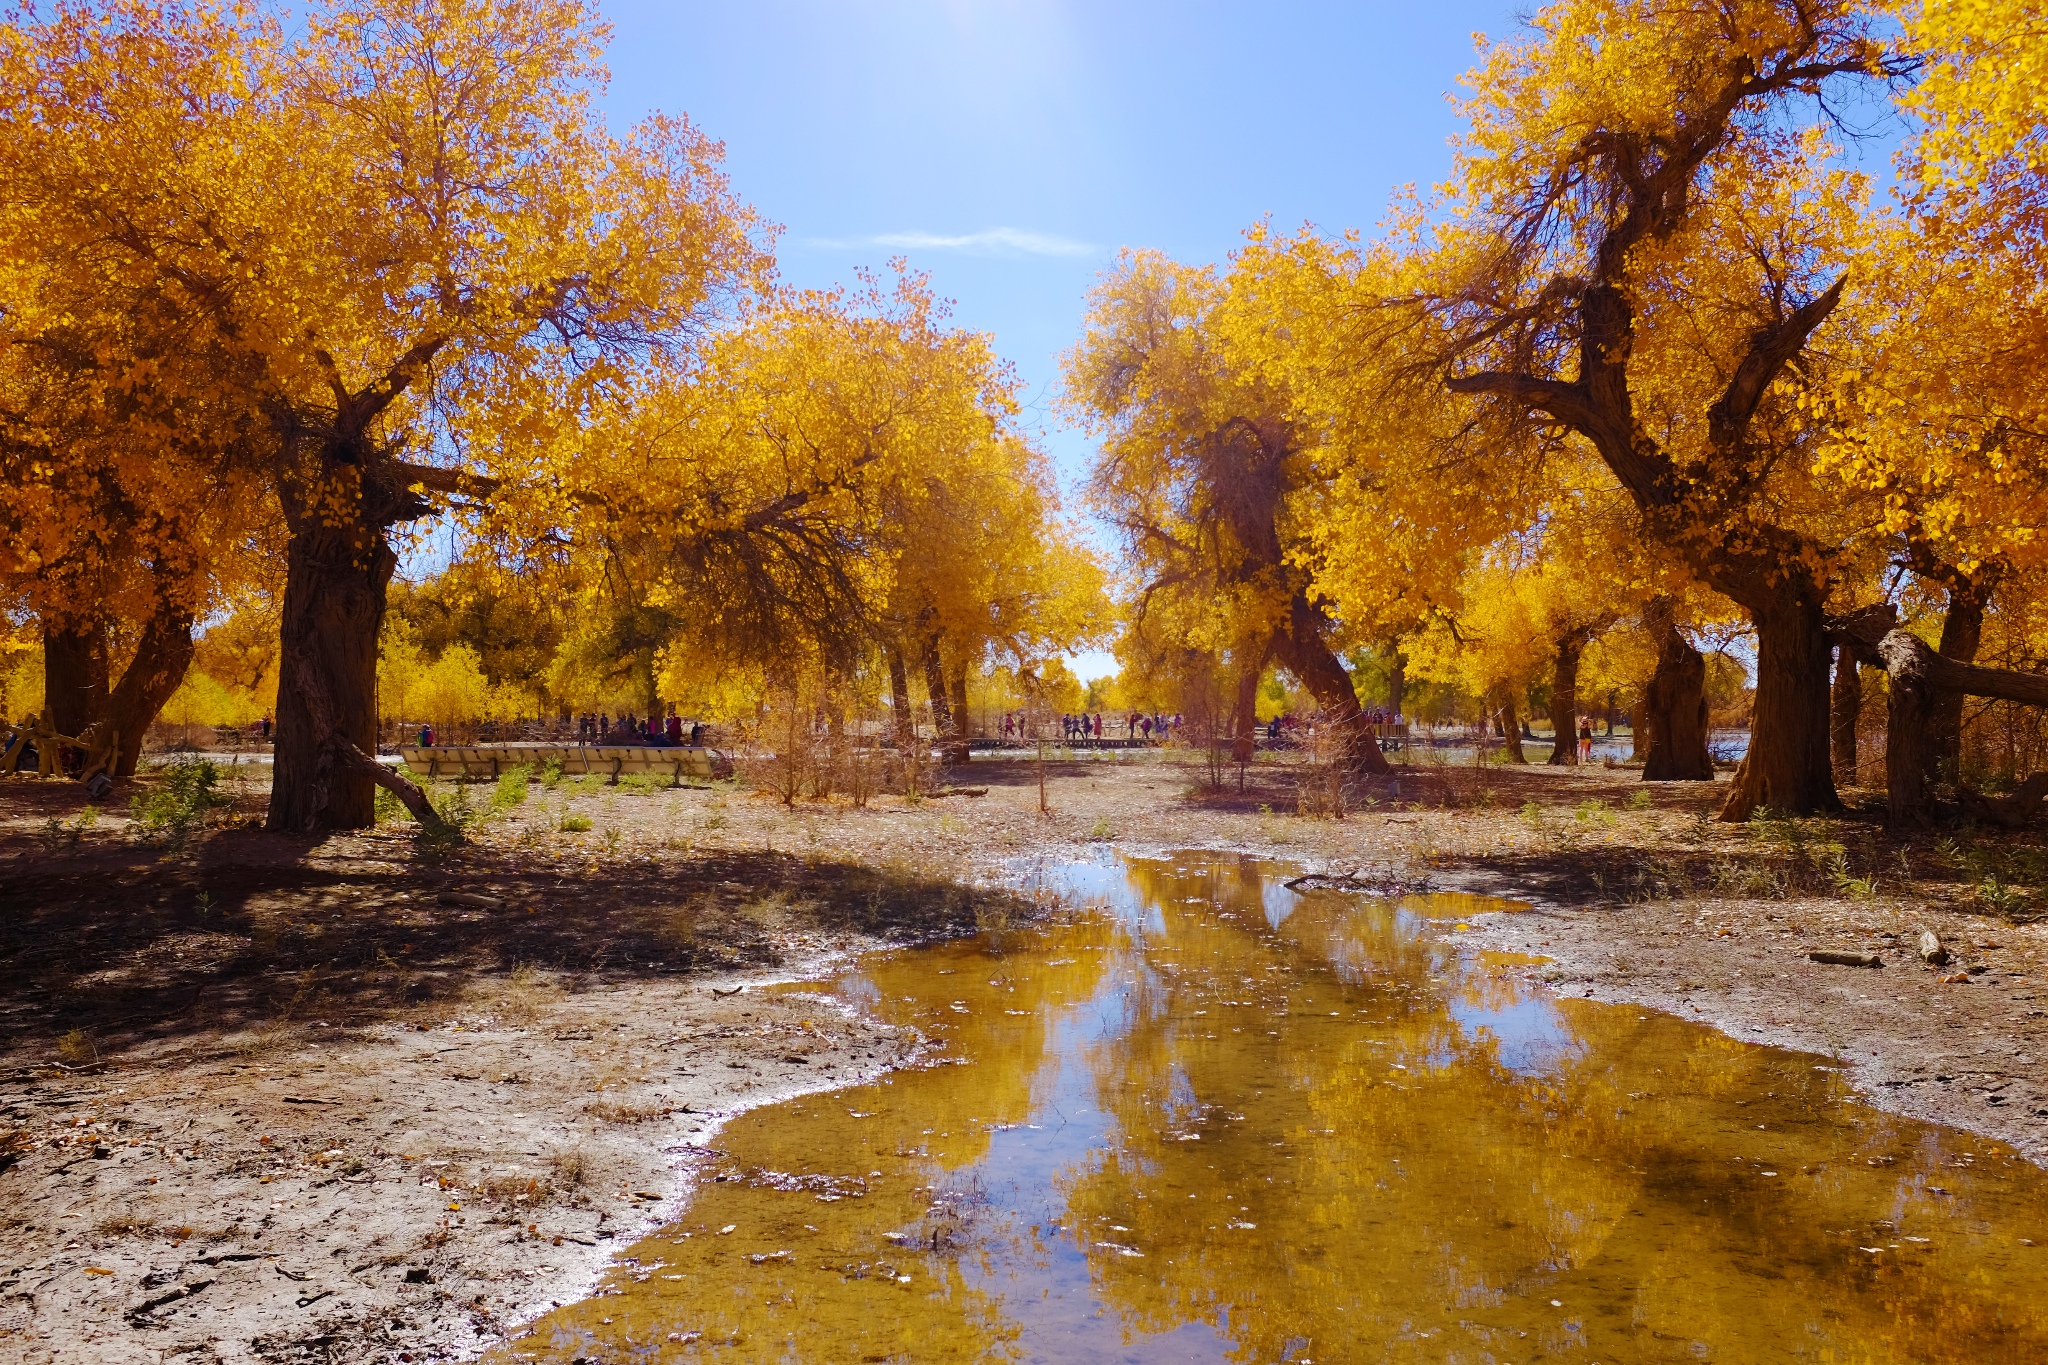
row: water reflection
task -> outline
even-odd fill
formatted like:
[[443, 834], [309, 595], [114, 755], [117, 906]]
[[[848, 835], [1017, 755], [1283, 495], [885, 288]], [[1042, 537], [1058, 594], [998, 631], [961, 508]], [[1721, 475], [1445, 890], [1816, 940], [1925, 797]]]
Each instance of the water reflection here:
[[2048, 1359], [2048, 1180], [1991, 1143], [1862, 1108], [1818, 1058], [1748, 1046], [1664, 1014], [1547, 998], [1502, 954], [1466, 954], [1419, 932], [1423, 920], [1471, 914], [1473, 905], [1281, 890], [1283, 869], [1225, 855], [1184, 855], [1166, 860], [1074, 865], [1053, 874], [1103, 907], [1068, 924], [872, 958], [833, 989], [940, 1041], [942, 1064], [878, 1084], [752, 1112], [721, 1135], [724, 1154], [683, 1224], [638, 1246], [602, 1296], [545, 1318], [515, 1351], [542, 1360], [1037, 1361], [2037, 1361]]

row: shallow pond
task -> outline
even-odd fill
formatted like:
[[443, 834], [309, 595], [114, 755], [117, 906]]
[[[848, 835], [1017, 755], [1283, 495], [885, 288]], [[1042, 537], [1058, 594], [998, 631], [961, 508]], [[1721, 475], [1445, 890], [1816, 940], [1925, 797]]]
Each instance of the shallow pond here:
[[1825, 1058], [1755, 1047], [1661, 1013], [1549, 997], [1524, 959], [1461, 951], [1440, 922], [1501, 904], [1434, 895], [1394, 901], [1282, 887], [1286, 869], [1228, 855], [1188, 854], [1160, 860], [1069, 864], [1044, 876], [1100, 908], [1056, 925], [873, 957], [829, 986], [841, 999], [932, 1036], [943, 1064], [750, 1112], [729, 1124], [685, 1221], [630, 1248], [597, 1297], [542, 1318], [511, 1354], [541, 1360], [1476, 1362], [2048, 1361], [2048, 1176], [1990, 1141], [1882, 1114], [1856, 1102]]

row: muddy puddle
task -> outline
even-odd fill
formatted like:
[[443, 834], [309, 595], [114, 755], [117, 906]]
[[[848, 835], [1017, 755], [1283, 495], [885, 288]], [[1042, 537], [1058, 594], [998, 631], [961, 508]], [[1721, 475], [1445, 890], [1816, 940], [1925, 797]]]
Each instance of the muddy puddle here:
[[752, 1111], [727, 1126], [684, 1221], [628, 1250], [597, 1296], [541, 1319], [507, 1356], [548, 1361], [1048, 1361], [1862, 1362], [2048, 1360], [2048, 1175], [1987, 1140], [1886, 1115], [1858, 1103], [1824, 1058], [1741, 1044], [1690, 1022], [1636, 1008], [1549, 998], [1528, 959], [1464, 952], [1432, 930], [1501, 903], [1429, 895], [1394, 901], [1281, 887], [1290, 868], [1210, 854], [1056, 868], [1045, 875], [1101, 908], [1056, 925], [872, 958], [828, 986], [829, 993], [934, 1038], [937, 1064], [883, 1082]]

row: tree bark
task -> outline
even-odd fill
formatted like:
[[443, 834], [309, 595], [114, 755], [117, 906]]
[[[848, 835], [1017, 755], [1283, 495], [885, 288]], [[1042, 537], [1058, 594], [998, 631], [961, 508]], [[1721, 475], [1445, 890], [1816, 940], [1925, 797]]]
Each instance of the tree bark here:
[[180, 607], [161, 603], [142, 631], [132, 657], [104, 705], [102, 721], [119, 738], [112, 775], [123, 778], [135, 774], [145, 732], [184, 679], [195, 653], [192, 615]]
[[907, 750], [915, 741], [915, 720], [912, 712], [906, 666], [901, 650], [891, 646], [887, 651], [891, 690], [893, 727], [899, 750]]
[[1379, 747], [1359, 703], [1351, 677], [1323, 639], [1321, 615], [1298, 593], [1288, 626], [1275, 633], [1275, 653], [1284, 666], [1297, 677], [1314, 698], [1337, 737], [1339, 759], [1347, 772], [1379, 775], [1390, 774], [1393, 770]]
[[373, 826], [375, 775], [346, 757], [349, 748], [374, 756], [376, 741], [375, 677], [379, 634], [396, 557], [386, 537], [389, 526], [429, 514], [435, 509], [412, 488], [417, 485], [451, 491], [462, 476], [383, 458], [371, 449], [365, 436], [329, 435], [308, 468], [281, 488], [289, 536], [280, 628], [280, 672], [269, 829], [297, 833]]
[[1388, 685], [1389, 696], [1388, 709], [1390, 715], [1398, 719], [1404, 712], [1407, 656], [1396, 647], [1392, 654]]
[[[1943, 658], [1962, 664], [1973, 664], [1980, 649], [1984, 619], [1998, 576], [1988, 568], [1974, 576], [1955, 575], [1948, 584], [1948, 602], [1937, 650]], [[1926, 782], [1956, 784], [1960, 778], [1960, 748], [1965, 693], [1945, 690], [1934, 697], [1925, 752]]]
[[1558, 644], [1550, 709], [1554, 732], [1553, 749], [1547, 761], [1551, 766], [1577, 766], [1579, 762], [1577, 739], [1579, 667], [1586, 641], [1573, 632], [1564, 636]]
[[1894, 826], [1925, 821], [1928, 757], [1937, 703], [1942, 693], [1988, 697], [2048, 707], [2048, 675], [1989, 669], [1959, 663], [1940, 655], [1907, 631], [1893, 628], [1876, 646], [1888, 676], [1889, 708], [1886, 752], [1888, 815]]
[[45, 717], [58, 733], [76, 736], [103, 714], [108, 692], [109, 670], [105, 627], [98, 623], [46, 617], [44, 621]]
[[[290, 537], [281, 617], [281, 659], [269, 828], [289, 832], [363, 828], [374, 825], [374, 782], [362, 767], [337, 762], [341, 743], [371, 754], [375, 748], [375, 688], [378, 641], [390, 580], [397, 562], [382, 529], [359, 526], [351, 527], [308, 526]], [[349, 531], [368, 532], [368, 545], [357, 544]]]
[[1829, 753], [1831, 647], [1824, 610], [1816, 596], [1790, 584], [1754, 614], [1758, 637], [1757, 680], [1749, 749], [1719, 818], [1724, 822], [1743, 822], [1761, 807], [1788, 814], [1840, 810]]
[[1259, 666], [1240, 668], [1237, 679], [1231, 756], [1233, 762], [1242, 765], [1250, 762], [1256, 753], [1257, 693], [1263, 666], [1262, 661]]
[[1501, 695], [1500, 726], [1508, 761], [1517, 764], [1526, 764], [1527, 760], [1522, 741], [1522, 730], [1512, 690], [1503, 688]]
[[1705, 658], [1676, 628], [1671, 601], [1658, 599], [1645, 611], [1644, 621], [1659, 649], [1657, 667], [1641, 701], [1636, 729], [1645, 757], [1643, 776], [1644, 781], [1713, 781], [1713, 770], [1707, 746], [1707, 706], [1704, 696]]
[[1858, 728], [1862, 702], [1862, 686], [1859, 663], [1852, 649], [1845, 645], [1837, 651], [1836, 671], [1831, 697], [1831, 760], [1837, 786], [1856, 785], [1859, 761]]
[[951, 704], [948, 685], [940, 651], [940, 634], [934, 631], [928, 638], [923, 655], [923, 666], [929, 702], [932, 709], [935, 729], [939, 745], [941, 762], [949, 765], [961, 762], [958, 723]]
[[950, 686], [951, 711], [956, 724], [956, 738], [964, 743], [973, 728], [967, 693], [967, 664], [963, 661], [956, 664], [951, 677]]

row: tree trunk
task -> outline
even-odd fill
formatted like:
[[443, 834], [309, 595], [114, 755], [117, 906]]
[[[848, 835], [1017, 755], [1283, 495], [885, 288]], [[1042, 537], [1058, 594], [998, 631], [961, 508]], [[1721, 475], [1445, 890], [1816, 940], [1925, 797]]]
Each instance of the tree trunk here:
[[1659, 648], [1657, 667], [1640, 703], [1636, 729], [1645, 756], [1643, 779], [1647, 781], [1713, 781], [1713, 770], [1707, 746], [1707, 705], [1704, 697], [1705, 659], [1676, 628], [1670, 601], [1658, 599], [1645, 611], [1644, 620]]
[[276, 831], [297, 832], [371, 827], [374, 823], [374, 781], [357, 766], [337, 763], [337, 741], [345, 741], [370, 756], [375, 752], [375, 682], [378, 642], [389, 582], [397, 562], [380, 527], [371, 532], [367, 548], [352, 545], [348, 528], [313, 525], [295, 529], [289, 543], [281, 625], [282, 651], [268, 828]]
[[890, 677], [893, 720], [896, 740], [899, 750], [906, 750], [915, 743], [915, 721], [911, 706], [906, 664], [900, 649], [892, 647], [886, 651]]
[[1725, 822], [1744, 822], [1760, 807], [1795, 816], [1841, 809], [1833, 783], [1829, 749], [1831, 648], [1824, 611], [1816, 596], [1789, 586], [1754, 614], [1758, 634], [1757, 679], [1749, 750], [1719, 818]]
[[939, 744], [941, 762], [948, 764], [960, 763], [958, 721], [950, 702], [949, 691], [940, 653], [940, 634], [934, 631], [929, 637], [923, 654], [923, 666], [929, 702], [932, 710], [936, 734]]
[[112, 775], [123, 777], [135, 774], [145, 732], [184, 679], [195, 652], [192, 615], [179, 608], [161, 603], [138, 639], [135, 652], [106, 701], [102, 718], [119, 739]]
[[1348, 773], [1391, 774], [1392, 768], [1382, 753], [1361, 708], [1350, 675], [1321, 637], [1321, 617], [1302, 595], [1296, 595], [1290, 627], [1275, 634], [1275, 654], [1313, 696], [1336, 735], [1340, 759]]
[[641, 689], [645, 715], [649, 720], [658, 724], [663, 714], [656, 675], [656, 651], [650, 648], [642, 652], [635, 661], [635, 669]]
[[1241, 668], [1237, 682], [1231, 760], [1240, 765], [1249, 763], [1255, 755], [1256, 741], [1258, 684], [1263, 670], [1262, 666]]
[[957, 664], [951, 678], [950, 689], [951, 710], [955, 721], [957, 738], [963, 741], [968, 737], [973, 727], [967, 692], [967, 665], [962, 662]]
[[1932, 725], [1936, 711], [1937, 690], [1929, 670], [1926, 646], [1917, 651], [1894, 645], [1894, 637], [1905, 633], [1895, 631], [1879, 646], [1888, 674], [1886, 761], [1888, 819], [1896, 828], [1911, 823], [1924, 823]]
[[385, 784], [348, 751], [375, 762], [377, 650], [389, 582], [397, 562], [386, 533], [391, 525], [425, 516], [435, 509], [415, 488], [453, 489], [462, 475], [377, 457], [366, 436], [331, 435], [309, 468], [280, 488], [288, 530], [286, 580], [281, 612], [278, 704], [268, 828], [284, 833], [371, 827], [375, 823], [374, 787]]
[[[1980, 648], [1984, 619], [1995, 582], [1995, 575], [1983, 574], [1949, 583], [1948, 601], [1937, 651], [1942, 657], [1960, 664], [1973, 664]], [[1934, 697], [1928, 722], [1929, 732], [1923, 758], [1927, 765], [1926, 782], [1956, 784], [1960, 777], [1960, 743], [1965, 695], [1959, 691], [1942, 691]]]
[[1576, 635], [1567, 635], [1558, 645], [1550, 710], [1554, 730], [1553, 749], [1547, 764], [1554, 766], [1577, 766], [1579, 762], [1577, 740], [1578, 708], [1578, 673], [1585, 642]]
[[1838, 651], [1835, 676], [1831, 699], [1831, 758], [1835, 781], [1838, 786], [1856, 785], [1859, 761], [1858, 748], [1858, 725], [1862, 702], [1862, 687], [1859, 664], [1852, 649], [1844, 645]]
[[50, 617], [44, 620], [45, 718], [57, 732], [75, 737], [103, 714], [108, 692], [109, 671], [105, 628], [101, 625]]
[[1936, 653], [1911, 633], [1896, 628], [1883, 637], [1876, 649], [1887, 671], [1890, 697], [1886, 757], [1889, 815], [1895, 826], [1925, 820], [1927, 755], [1937, 700], [1945, 692], [1995, 698], [2037, 706], [2048, 706], [2048, 676], [1963, 665]]
[[1407, 656], [1397, 648], [1393, 651], [1388, 683], [1389, 700], [1388, 711], [1393, 718], [1400, 719], [1404, 710]]
[[1500, 725], [1506, 754], [1509, 761], [1516, 764], [1527, 764], [1527, 759], [1523, 746], [1521, 725], [1512, 689], [1502, 689], [1501, 697]]

